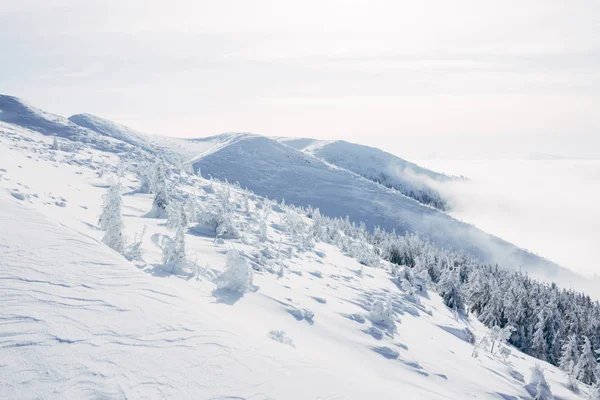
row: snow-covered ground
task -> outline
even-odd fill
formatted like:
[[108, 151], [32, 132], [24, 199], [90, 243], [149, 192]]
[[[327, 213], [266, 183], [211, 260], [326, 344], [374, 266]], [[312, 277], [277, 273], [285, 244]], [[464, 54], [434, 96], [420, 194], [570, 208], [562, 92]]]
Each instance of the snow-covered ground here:
[[[474, 317], [457, 317], [433, 291], [412, 296], [397, 286], [385, 261], [379, 268], [365, 267], [330, 244], [318, 243], [313, 250], [301, 250], [283, 226], [284, 209], [274, 204], [268, 220], [268, 242], [261, 242], [257, 215], [266, 201], [257, 195], [249, 195], [250, 213], [244, 209], [245, 191], [188, 175], [178, 182], [182, 190], [196, 194], [202, 204], [216, 203], [218, 194], [230, 189], [235, 221], [241, 232], [240, 239], [215, 240], [212, 236], [190, 231], [185, 236], [188, 258], [203, 267], [197, 275], [177, 276], [163, 269], [157, 238], [173, 234], [160, 219], [144, 218], [152, 206], [152, 195], [135, 193], [138, 184], [129, 172], [122, 178], [124, 227], [129, 242], [147, 226], [142, 246], [143, 261], [130, 262], [100, 242], [103, 233], [96, 228], [103, 194], [117, 172], [118, 156], [85, 145], [68, 151], [50, 150], [54, 138], [0, 122], [0, 398], [15, 399], [44, 398], [69, 399], [96, 398], [267, 399], [397, 399], [530, 398], [523, 385], [529, 380], [531, 367], [540, 364], [556, 398], [568, 399], [585, 398], [589, 389], [582, 385], [579, 395], [568, 390], [566, 376], [556, 368], [513, 350], [506, 360], [483, 350], [476, 359], [464, 328], [469, 328], [479, 340], [489, 332]], [[254, 270], [253, 289], [240, 295], [217, 288], [212, 279], [226, 268], [226, 253], [235, 248]], [[393, 322], [385, 327], [371, 320], [370, 309], [377, 299], [391, 302]]]

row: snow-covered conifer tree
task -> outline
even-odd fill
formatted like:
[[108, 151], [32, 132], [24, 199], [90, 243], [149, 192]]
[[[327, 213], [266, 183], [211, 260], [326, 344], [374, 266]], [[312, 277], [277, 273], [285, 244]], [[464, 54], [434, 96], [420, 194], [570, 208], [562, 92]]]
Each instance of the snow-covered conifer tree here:
[[154, 201], [153, 199], [152, 209], [148, 215], [149, 217], [154, 218], [165, 218], [168, 216], [167, 207], [169, 203], [167, 189], [167, 184], [164, 166], [163, 163], [157, 163], [156, 167], [155, 174], [153, 181], [153, 190], [155, 194]]
[[578, 374], [576, 370], [576, 367], [578, 363], [579, 352], [578, 349], [577, 336], [573, 333], [563, 345], [561, 350], [561, 354], [560, 358], [558, 362], [559, 367], [567, 374], [569, 378], [576, 378]]
[[441, 295], [446, 305], [458, 313], [463, 313], [465, 309], [465, 301], [458, 280], [456, 272], [446, 269], [443, 273], [439, 285], [440, 295]]
[[541, 308], [538, 313], [537, 317], [537, 321], [534, 327], [535, 329], [532, 340], [531, 349], [532, 353], [535, 357], [545, 361], [547, 358], [547, 343], [544, 331], [546, 324], [546, 315], [545, 308]]
[[595, 374], [598, 366], [591, 344], [590, 340], [587, 336], [583, 336], [584, 342], [581, 348], [581, 353], [579, 357], [578, 363], [576, 367], [578, 376], [577, 377], [580, 381], [584, 383], [589, 385], [595, 383], [597, 380]]
[[100, 228], [106, 231], [101, 241], [117, 252], [123, 254], [125, 245], [125, 242], [123, 234], [123, 223], [121, 213], [121, 209], [122, 203], [120, 189], [120, 184], [117, 182], [112, 184], [104, 199], [103, 209], [99, 219]]

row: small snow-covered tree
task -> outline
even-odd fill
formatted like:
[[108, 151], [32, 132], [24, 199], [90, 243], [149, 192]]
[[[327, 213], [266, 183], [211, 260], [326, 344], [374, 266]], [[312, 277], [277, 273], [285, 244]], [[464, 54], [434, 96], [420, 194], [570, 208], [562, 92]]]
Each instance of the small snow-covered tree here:
[[354, 256], [358, 262], [364, 265], [374, 267], [378, 267], [380, 263], [380, 259], [379, 255], [375, 252], [375, 248], [369, 244], [365, 238], [360, 237], [357, 239], [357, 243], [353, 243], [349, 245], [353, 250]]
[[503, 346], [499, 349], [498, 353], [502, 358], [505, 363], [511, 354], [512, 353], [510, 349], [508, 347], [504, 346]]
[[244, 212], [248, 215], [250, 215], [250, 206], [249, 195], [248, 190], [245, 190], [244, 193], [244, 199], [243, 197], [244, 205]]
[[167, 208], [168, 217], [167, 218], [167, 227], [171, 229], [177, 229], [178, 226], [183, 226], [181, 227], [186, 228], [188, 224], [188, 217], [185, 209], [183, 204], [175, 202], [170, 202]]
[[103, 209], [99, 219], [100, 228], [105, 230], [105, 233], [101, 241], [114, 250], [121, 254], [124, 253], [125, 242], [123, 232], [123, 224], [121, 212], [122, 202], [120, 190], [120, 184], [117, 182], [111, 185], [108, 192], [105, 197], [104, 202]]
[[391, 329], [395, 328], [394, 316], [390, 300], [377, 299], [371, 306], [371, 310], [369, 316], [370, 320], [375, 324], [383, 326]]
[[54, 136], [52, 146], [51, 144], [51, 149], [56, 151], [59, 150], [60, 150], [60, 145], [58, 143], [57, 138], [58, 137]]
[[568, 368], [572, 365], [576, 365], [578, 361], [578, 351], [577, 336], [573, 333], [563, 345], [561, 349], [561, 355], [559, 361], [559, 367], [564, 371], [568, 373], [572, 372], [571, 368]]
[[167, 207], [169, 203], [168, 197], [166, 176], [164, 166], [162, 163], [157, 163], [156, 167], [155, 174], [153, 181], [153, 191], [155, 195], [152, 206], [152, 210], [150, 212], [148, 216], [152, 218], [165, 218], [168, 216]]
[[187, 266], [185, 239], [184, 228], [180, 225], [176, 229], [176, 234], [174, 240], [169, 237], [164, 237], [162, 248], [163, 252], [163, 264], [166, 269], [170, 269], [172, 273], [182, 273]]
[[481, 349], [485, 350], [489, 345], [489, 336], [485, 335], [487, 336], [483, 336], [480, 340], [475, 342], [472, 354], [472, 357], [477, 358], [479, 354], [479, 350]]
[[498, 349], [509, 340], [512, 334], [516, 329], [510, 325], [508, 325], [503, 328], [498, 327], [500, 326], [495, 326], [490, 330], [489, 337], [491, 343], [491, 347], [490, 352], [494, 354], [494, 348], [497, 346]]
[[294, 240], [301, 243], [301, 237], [304, 231], [304, 223], [300, 215], [294, 211], [290, 209], [288, 209], [285, 214], [284, 220], [287, 231]]
[[147, 226], [145, 225], [142, 230], [138, 238], [137, 233], [133, 242], [125, 248], [124, 254], [127, 259], [131, 261], [134, 260], [142, 260], [142, 248], [143, 238], [146, 232]]
[[227, 254], [227, 261], [226, 268], [214, 281], [220, 289], [229, 290], [234, 292], [245, 293], [251, 289], [253, 281], [253, 274], [252, 269], [247, 262], [237, 251], [232, 249]]
[[139, 186], [138, 191], [139, 193], [148, 194], [152, 192], [153, 185], [152, 180], [152, 171], [149, 164], [146, 162], [141, 162], [134, 171], [138, 178], [139, 182]]
[[189, 223], [194, 223], [198, 221], [198, 218], [201, 212], [201, 208], [196, 199], [195, 194], [187, 197], [184, 203], [183, 207], [186, 219]]
[[536, 364], [535, 366], [531, 368], [532, 373], [530, 382], [525, 386], [530, 395], [536, 400], [550, 400], [554, 399], [552, 394], [551, 389], [545, 378], [543, 371], [540, 366]]
[[569, 381], [569, 385], [568, 385], [571, 390], [577, 390], [577, 385], [576, 381], [578, 373], [577, 368], [578, 361], [579, 355], [578, 353], [577, 336], [573, 333], [563, 345], [561, 349], [561, 354], [560, 358], [558, 362], [559, 367], [567, 374]]
[[583, 336], [584, 342], [581, 348], [581, 353], [579, 357], [578, 363], [576, 367], [577, 371], [577, 378], [582, 382], [589, 385], [595, 383], [597, 380], [595, 375], [597, 367], [596, 358], [592, 349], [590, 340], [587, 336]]

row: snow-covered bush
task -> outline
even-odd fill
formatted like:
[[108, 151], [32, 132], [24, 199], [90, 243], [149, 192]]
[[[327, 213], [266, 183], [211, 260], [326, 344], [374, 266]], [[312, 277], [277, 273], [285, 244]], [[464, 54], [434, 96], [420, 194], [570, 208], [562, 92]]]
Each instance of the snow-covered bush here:
[[136, 260], [142, 260], [142, 248], [141, 248], [144, 235], [146, 231], [146, 226], [144, 226], [138, 240], [137, 234], [133, 242], [125, 248], [124, 255], [129, 261]]
[[550, 400], [554, 399], [552, 394], [551, 389], [544, 376], [543, 371], [540, 366], [536, 364], [535, 366], [531, 368], [532, 373], [530, 382], [525, 386], [526, 389], [534, 400]]
[[401, 287], [405, 294], [408, 299], [414, 302], [419, 298], [417, 297], [416, 297], [414, 288], [410, 282], [411, 281], [409, 281], [405, 279], [401, 281]]
[[393, 311], [391, 307], [391, 302], [388, 300], [378, 299], [372, 304], [369, 316], [372, 323], [388, 328], [393, 329], [395, 328], [394, 316]]
[[220, 289], [228, 290], [241, 293], [246, 293], [251, 289], [253, 281], [253, 273], [251, 268], [246, 261], [237, 251], [232, 249], [227, 254], [227, 263], [226, 268], [214, 281]]

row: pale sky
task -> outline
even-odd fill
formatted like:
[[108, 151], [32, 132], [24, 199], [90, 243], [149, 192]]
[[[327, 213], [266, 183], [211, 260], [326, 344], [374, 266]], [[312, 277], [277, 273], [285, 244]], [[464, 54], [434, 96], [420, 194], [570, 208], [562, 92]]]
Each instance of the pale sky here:
[[229, 131], [247, 131], [274, 136], [305, 136], [328, 139], [342, 139], [380, 147], [409, 158], [423, 158], [435, 154], [442, 158], [514, 157], [536, 152], [576, 157], [600, 157], [600, 0], [583, 0], [333, 1], [329, 0], [219, 1], [0, 0], [0, 93], [16, 95], [45, 110], [67, 116], [85, 111], [118, 121], [144, 132], [187, 137], [206, 136]]

